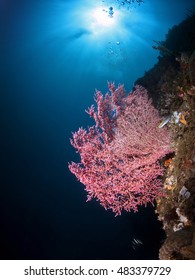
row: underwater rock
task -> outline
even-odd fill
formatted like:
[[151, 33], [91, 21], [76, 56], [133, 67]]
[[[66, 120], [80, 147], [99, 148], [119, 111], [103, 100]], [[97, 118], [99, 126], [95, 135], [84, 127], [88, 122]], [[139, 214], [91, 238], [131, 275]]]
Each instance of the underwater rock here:
[[191, 56], [189, 60], [189, 74], [191, 82], [191, 84], [195, 86], [195, 51], [194, 51]]
[[181, 251], [182, 247], [191, 245], [192, 244], [193, 234], [192, 230], [188, 229], [181, 229], [181, 230], [174, 232], [171, 233], [167, 238], [164, 243], [159, 252], [159, 259], [162, 260], [178, 260], [187, 259], [185, 255], [184, 257]]

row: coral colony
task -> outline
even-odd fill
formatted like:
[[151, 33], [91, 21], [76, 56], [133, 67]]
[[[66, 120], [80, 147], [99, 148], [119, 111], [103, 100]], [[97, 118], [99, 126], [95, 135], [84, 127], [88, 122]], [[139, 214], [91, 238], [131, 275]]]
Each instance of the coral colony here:
[[163, 167], [160, 165], [159, 160], [172, 151], [170, 146], [171, 142], [171, 137], [166, 127], [159, 128], [160, 118], [157, 110], [153, 107], [151, 99], [148, 98], [147, 89], [137, 85], [127, 96], [123, 85], [119, 85], [116, 89], [114, 83], [108, 83], [109, 91], [104, 97], [100, 91], [96, 91], [95, 98], [97, 105], [97, 112], [93, 104], [87, 112], [95, 121], [95, 125], [86, 130], [81, 128], [73, 134], [72, 145], [80, 155], [81, 159], [81, 163], [69, 163], [69, 169], [85, 187], [88, 194], [87, 202], [94, 198], [106, 209], [111, 209], [116, 215], [120, 215], [123, 210], [136, 212], [139, 205], [144, 205], [154, 202], [156, 198], [163, 195], [161, 177], [164, 171]]

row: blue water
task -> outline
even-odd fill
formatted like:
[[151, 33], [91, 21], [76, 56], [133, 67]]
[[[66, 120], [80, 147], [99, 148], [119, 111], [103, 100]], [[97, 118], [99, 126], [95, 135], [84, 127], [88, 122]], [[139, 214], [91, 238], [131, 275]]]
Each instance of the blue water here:
[[[152, 48], [153, 40], [164, 40], [169, 28], [185, 19], [188, 8], [192, 7], [195, 1], [182, 1], [146, 0], [140, 6], [136, 5], [128, 10], [113, 3], [114, 13], [113, 21], [102, 25], [97, 9], [102, 10], [102, 1], [81, 0], [61, 1], [63, 0], [21, 1], [2, 1], [1, 8], [4, 24], [2, 42], [2, 93], [1, 112], [3, 120], [2, 133], [2, 167], [1, 200], [0, 204], [1, 214], [1, 258], [21, 259], [158, 259], [158, 250], [164, 237], [163, 232], [152, 207], [141, 208], [139, 214], [125, 213], [116, 219], [113, 213], [106, 211], [95, 201], [86, 204], [86, 194], [82, 186], [68, 170], [68, 162], [80, 160], [69, 141], [72, 131], [76, 131], [80, 126], [87, 127], [93, 123], [84, 111], [92, 104], [95, 88], [107, 92], [107, 80], [125, 84], [127, 91], [131, 90], [135, 80], [140, 77], [157, 62], [158, 52]], [[142, 239], [143, 245], [135, 250], [131, 247], [133, 238]]]

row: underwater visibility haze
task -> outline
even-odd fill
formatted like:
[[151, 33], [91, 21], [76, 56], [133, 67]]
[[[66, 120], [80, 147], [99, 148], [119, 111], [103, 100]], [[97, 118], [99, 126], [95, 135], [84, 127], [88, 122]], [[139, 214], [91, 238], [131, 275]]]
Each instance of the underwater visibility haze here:
[[141, 207], [137, 213], [122, 212], [121, 216], [115, 217], [111, 210], [106, 211], [95, 199], [86, 204], [86, 193], [83, 186], [69, 171], [68, 162], [80, 160], [70, 143], [71, 134], [81, 126], [86, 128], [94, 124], [85, 111], [94, 101], [95, 88], [107, 93], [107, 81], [125, 85], [126, 91], [130, 92], [136, 80], [152, 67], [158, 60], [158, 52], [152, 48], [154, 41], [163, 41], [168, 30], [185, 19], [189, 9], [193, 8], [194, 0], [163, 1], [147, 0], [141, 1], [61, 0], [23, 1], [16, 1], [1, 2], [2, 19], [5, 25], [2, 42], [4, 56], [3, 60], [2, 113], [3, 122], [2, 133], [5, 137], [2, 154], [1, 211], [1, 259], [158, 259], [158, 251], [165, 237], [161, 224], [157, 219], [153, 206]]

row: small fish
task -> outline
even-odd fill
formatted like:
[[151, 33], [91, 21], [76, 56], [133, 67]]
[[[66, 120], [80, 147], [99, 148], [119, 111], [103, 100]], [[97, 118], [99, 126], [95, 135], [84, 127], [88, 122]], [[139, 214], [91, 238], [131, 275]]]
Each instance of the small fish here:
[[180, 113], [180, 119], [179, 120], [182, 124], [187, 125], [187, 124], [184, 114]]
[[162, 120], [160, 124], [159, 123], [158, 128], [162, 128], [163, 127], [170, 121], [171, 117], [171, 115], [168, 116]]
[[136, 238], [133, 238], [132, 243], [132, 248], [135, 250], [144, 244], [143, 243], [141, 240], [140, 240]]

